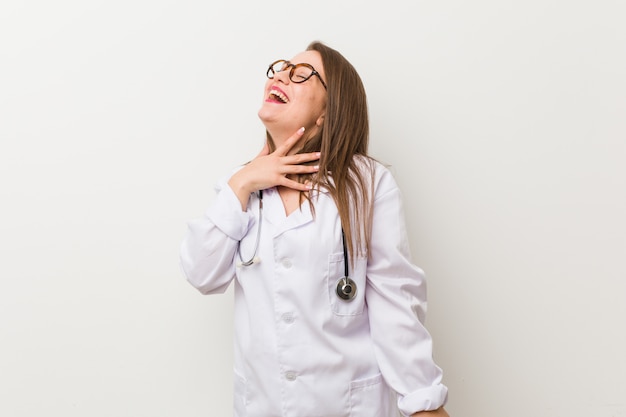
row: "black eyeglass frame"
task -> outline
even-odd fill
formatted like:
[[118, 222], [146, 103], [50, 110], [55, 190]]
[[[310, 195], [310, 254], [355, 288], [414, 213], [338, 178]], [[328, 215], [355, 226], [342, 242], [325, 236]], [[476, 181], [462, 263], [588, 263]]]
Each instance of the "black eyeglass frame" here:
[[[317, 76], [320, 81], [325, 89], [327, 91], [327, 86], [321, 77], [321, 75], [317, 72], [313, 66], [307, 63], [302, 63], [294, 64], [288, 61], [289, 60], [280, 59], [270, 64], [266, 74], [269, 79], [273, 79], [276, 72], [281, 72], [286, 71], [289, 67], [289, 78], [292, 82], [297, 83], [302, 83], [310, 79], [313, 75]], [[297, 80], [293, 78], [295, 71], [297, 67], [306, 67], [312, 70], [311, 74], [307, 78]], [[284, 62], [285, 68], [280, 71], [276, 71], [272, 68], [277, 64], [281, 62]]]

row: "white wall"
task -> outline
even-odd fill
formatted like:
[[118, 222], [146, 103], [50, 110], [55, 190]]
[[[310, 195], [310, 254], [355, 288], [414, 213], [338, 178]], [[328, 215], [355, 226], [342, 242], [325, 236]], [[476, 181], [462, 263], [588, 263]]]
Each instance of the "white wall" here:
[[213, 197], [212, 182], [227, 169], [254, 156], [264, 137], [257, 115], [266, 65], [275, 58], [293, 56], [316, 38], [340, 50], [360, 70], [369, 94], [373, 155], [392, 165], [403, 190], [415, 261], [428, 272], [430, 294], [428, 325], [435, 338], [436, 356], [450, 388], [449, 413], [455, 417], [524, 416], [626, 417], [626, 302], [626, 80], [624, 3], [619, 1], [402, 1], [224, 2], [157, 0], [5, 1], [0, 8], [0, 392], [0, 416], [124, 416], [230, 416], [231, 392], [231, 296], [203, 297], [185, 283], [178, 269], [177, 251], [188, 219], [199, 216]]

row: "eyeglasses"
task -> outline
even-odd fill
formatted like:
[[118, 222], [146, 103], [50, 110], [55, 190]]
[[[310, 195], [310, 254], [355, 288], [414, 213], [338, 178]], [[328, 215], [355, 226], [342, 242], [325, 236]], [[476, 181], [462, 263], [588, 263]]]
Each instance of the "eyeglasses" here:
[[269, 65], [266, 76], [270, 79], [273, 79], [275, 74], [289, 69], [289, 79], [295, 83], [302, 83], [306, 81], [314, 75], [318, 77], [324, 88], [327, 89], [326, 85], [319, 74], [312, 65], [305, 63], [292, 64], [288, 61], [280, 59]]

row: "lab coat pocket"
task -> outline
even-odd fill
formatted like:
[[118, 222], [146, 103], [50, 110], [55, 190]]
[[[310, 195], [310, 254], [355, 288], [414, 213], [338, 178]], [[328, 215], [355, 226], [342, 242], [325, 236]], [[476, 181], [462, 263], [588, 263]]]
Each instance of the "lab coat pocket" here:
[[361, 257], [357, 258], [354, 264], [349, 263], [349, 277], [353, 280], [356, 291], [353, 298], [349, 299], [343, 299], [338, 296], [337, 291], [337, 287], [339, 280], [345, 276], [344, 257], [343, 252], [329, 254], [329, 264], [327, 278], [329, 301], [331, 309], [336, 315], [345, 316], [351, 316], [363, 314], [364, 308], [365, 278], [367, 263], [367, 257]]
[[236, 371], [234, 371], [234, 417], [246, 417], [247, 413], [246, 407], [247, 393], [247, 380]]
[[352, 381], [350, 385], [350, 417], [392, 417], [394, 413], [391, 400], [390, 391], [384, 381], [381, 374], [376, 375], [363, 379]]

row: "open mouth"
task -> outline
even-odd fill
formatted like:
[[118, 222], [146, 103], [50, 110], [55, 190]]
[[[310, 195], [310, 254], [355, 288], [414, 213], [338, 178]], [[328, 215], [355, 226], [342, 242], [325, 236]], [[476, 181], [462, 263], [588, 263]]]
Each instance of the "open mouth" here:
[[283, 103], [287, 103], [289, 100], [286, 94], [274, 86], [270, 91], [268, 96], [268, 100]]

